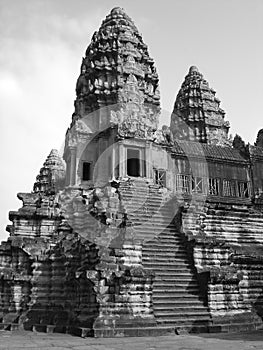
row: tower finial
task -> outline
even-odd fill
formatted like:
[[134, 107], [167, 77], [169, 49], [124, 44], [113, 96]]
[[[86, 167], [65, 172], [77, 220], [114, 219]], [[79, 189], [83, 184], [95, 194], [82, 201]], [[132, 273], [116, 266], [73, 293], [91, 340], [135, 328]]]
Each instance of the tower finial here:
[[189, 70], [189, 74], [194, 73], [194, 72], [199, 73], [199, 71], [197, 67], [195, 66], [191, 66]]
[[111, 11], [111, 14], [118, 13], [125, 13], [124, 9], [120, 7], [116, 6], [118, 7], [114, 7]]

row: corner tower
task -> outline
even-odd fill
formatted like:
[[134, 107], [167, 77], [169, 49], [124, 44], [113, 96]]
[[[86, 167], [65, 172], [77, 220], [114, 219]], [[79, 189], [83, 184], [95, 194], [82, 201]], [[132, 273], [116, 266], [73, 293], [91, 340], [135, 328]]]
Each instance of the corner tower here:
[[177, 95], [172, 116], [171, 117], [171, 129], [175, 138], [185, 140], [196, 141], [213, 145], [227, 146], [231, 146], [231, 142], [228, 140], [229, 122], [225, 120], [225, 111], [220, 108], [220, 101], [215, 94], [216, 92], [212, 89], [199, 71], [197, 67], [191, 66]]

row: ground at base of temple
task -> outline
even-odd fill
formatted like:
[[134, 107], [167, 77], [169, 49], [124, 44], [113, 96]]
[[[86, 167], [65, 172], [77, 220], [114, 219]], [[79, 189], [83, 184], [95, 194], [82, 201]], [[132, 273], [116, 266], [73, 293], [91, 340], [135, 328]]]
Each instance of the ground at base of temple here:
[[0, 349], [17, 349], [44, 350], [48, 349], [57, 350], [69, 349], [76, 350], [141, 350], [251, 350], [249, 349], [259, 350], [263, 350], [263, 330], [258, 331], [238, 333], [217, 334], [181, 335], [154, 337], [118, 338], [82, 338], [71, 336], [67, 334], [51, 334], [23, 331], [16, 331], [12, 332], [4, 331], [0, 331]]

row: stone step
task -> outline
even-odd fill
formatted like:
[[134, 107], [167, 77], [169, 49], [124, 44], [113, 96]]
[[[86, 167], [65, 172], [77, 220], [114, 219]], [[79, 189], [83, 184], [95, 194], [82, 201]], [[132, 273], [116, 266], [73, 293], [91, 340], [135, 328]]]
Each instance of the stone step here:
[[144, 215], [142, 219], [137, 214], [135, 219], [128, 216], [128, 221], [130, 221], [135, 227], [138, 226], [142, 226], [151, 228], [151, 229], [155, 227], [162, 228], [162, 231], [166, 231], [169, 233], [170, 230], [169, 227], [171, 223], [171, 221], [170, 219], [166, 221], [161, 219], [155, 220], [154, 221], [152, 217], [146, 218]]
[[184, 294], [186, 298], [188, 295], [193, 294], [199, 293], [199, 288], [198, 284], [194, 281], [190, 282], [182, 281], [180, 283], [172, 284], [174, 285], [162, 283], [157, 284], [157, 282], [154, 282], [154, 290], [157, 294], [158, 295], [162, 294], [163, 295], [171, 295], [171, 296], [180, 294], [180, 297], [183, 297]]
[[188, 259], [186, 258], [176, 257], [176, 253], [172, 250], [168, 250], [165, 255], [163, 254], [164, 250], [161, 250], [153, 248], [152, 249], [150, 245], [146, 250], [145, 248], [147, 243], [149, 246], [150, 242], [146, 242], [144, 246], [142, 247], [143, 257], [152, 257], [152, 259], [165, 259], [166, 256], [168, 260], [169, 259], [173, 259], [175, 262], [176, 260], [181, 261], [188, 262]]
[[122, 203], [125, 207], [131, 205], [131, 203], [139, 205], [144, 205], [146, 204], [150, 206], [160, 206], [164, 207], [166, 203], [164, 203], [160, 197], [156, 197], [152, 195], [148, 195], [147, 197], [147, 193], [141, 193], [137, 192], [133, 195], [121, 194], [121, 199]]
[[182, 303], [181, 305], [179, 304], [175, 304], [161, 303], [154, 301], [154, 313], [160, 315], [161, 313], [161, 315], [169, 313], [169, 315], [174, 315], [179, 317], [182, 316], [190, 316], [203, 315], [207, 316], [208, 312], [202, 303], [195, 305], [193, 304], [189, 305]]
[[[163, 283], [164, 287], [165, 285], [169, 286], [171, 285], [180, 286], [186, 283], [186, 281], [189, 283], [194, 284], [198, 287], [198, 283], [194, 275], [185, 276], [179, 275], [181, 276], [175, 276], [171, 274], [168, 273], [165, 275], [161, 273], [155, 273], [154, 283], [157, 284]], [[153, 269], [149, 269], [147, 270], [151, 270]]]
[[157, 205], [155, 206], [170, 207], [171, 209], [171, 204], [163, 201], [161, 197], [155, 196], [154, 194], [150, 194], [146, 192], [145, 193], [141, 193], [138, 191], [137, 190], [134, 194], [122, 193], [121, 194], [121, 198], [122, 204], [127, 205], [131, 204], [129, 203], [145, 204], [145, 203], [150, 205], [152, 206]]
[[191, 276], [172, 276], [171, 278], [171, 274], [168, 273], [166, 276], [156, 274], [155, 276], [155, 280], [156, 282], [165, 281], [165, 279], [163, 278], [167, 277], [167, 282], [174, 283], [176, 289], [180, 287], [178, 286], [181, 286], [185, 288], [186, 291], [188, 286], [189, 288], [190, 286], [190, 284], [195, 287], [198, 288], [198, 283], [195, 278], [194, 278]]
[[[165, 260], [163, 257], [163, 260], [157, 260], [152, 259], [147, 260], [146, 256], [145, 258], [144, 256], [143, 265], [144, 267], [148, 269], [153, 269], [155, 265], [161, 266], [160, 263], [163, 263], [164, 268], [167, 264], [165, 264]], [[175, 262], [171, 263], [175, 268], [178, 271], [191, 270], [192, 272], [192, 268], [191, 265], [186, 263], [187, 262], [183, 262], [173, 261]]]
[[160, 207], [170, 210], [175, 208], [176, 210], [176, 206], [171, 202], [167, 202], [169, 201], [162, 200], [162, 198], [157, 196], [157, 197], [153, 194], [143, 193], [137, 192], [132, 195], [131, 194], [127, 195], [122, 193], [121, 195], [121, 199], [122, 203], [124, 206], [129, 205], [131, 205], [131, 203], [135, 203], [139, 205], [143, 205], [144, 206], [148, 204], [152, 206]]
[[[155, 280], [158, 281], [162, 280], [163, 281], [165, 277], [170, 277], [174, 282], [175, 283], [179, 284], [186, 281], [196, 281], [195, 277], [191, 271], [190, 272], [186, 270], [179, 271], [171, 270], [162, 270], [158, 268], [157, 269], [153, 268], [145, 268], [148, 270], [154, 271], [155, 275]], [[198, 286], [198, 283], [196, 282], [197, 284]]]
[[185, 246], [184, 248], [183, 244], [179, 244], [175, 239], [173, 242], [162, 241], [155, 239], [156, 240], [148, 241], [143, 247], [143, 249], [147, 248], [150, 246], [153, 248], [162, 248], [166, 247], [168, 248], [172, 248], [175, 252], [179, 250], [184, 250], [185, 252]]
[[[172, 288], [172, 287], [176, 289], [188, 287], [198, 287], [199, 285], [196, 279], [194, 278], [192, 278], [189, 282], [189, 279], [185, 279], [180, 277], [175, 279], [175, 277], [168, 274], [166, 276], [156, 274], [154, 280], [154, 284], [155, 288], [160, 288], [165, 289], [167, 290]], [[187, 285], [186, 283], [187, 281]]]
[[[190, 287], [194, 287], [197, 291], [199, 290], [199, 286], [197, 281], [196, 280], [196, 279], [189, 275], [189, 276], [180, 275], [169, 277], [169, 274], [167, 274], [167, 282], [174, 283], [174, 287], [173, 290], [179, 290], [181, 287], [181, 291], [183, 292], [187, 292]], [[160, 281], [166, 282], [166, 280], [162, 279], [165, 277], [162, 275], [155, 274], [155, 281], [158, 282], [162, 282]], [[163, 284], [163, 290], [166, 289], [172, 289]], [[159, 284], [159, 286], [161, 290], [161, 286]]]
[[[162, 235], [161, 233], [158, 237], [157, 235], [156, 241], [157, 241], [156, 243], [158, 243], [158, 241], [161, 241], [161, 244], [165, 244], [169, 243], [173, 245], [182, 246], [183, 246], [183, 244], [180, 237], [170, 236], [163, 237], [160, 235]], [[151, 243], [155, 243], [156, 242], [154, 241]], [[149, 245], [150, 243], [150, 242], [148, 243]]]
[[134, 193], [135, 191], [142, 192], [146, 192], [156, 195], [154, 196], [159, 196], [162, 198], [163, 196], [162, 191], [161, 191], [157, 188], [153, 188], [148, 185], [145, 186], [145, 185], [138, 184], [138, 187], [137, 185], [133, 186], [120, 185], [119, 187], [119, 191], [121, 190], [122, 192], [126, 194], [126, 193], [131, 194], [129, 193]]
[[[159, 253], [162, 254], [167, 255], [167, 257], [169, 253], [175, 255], [173, 256], [175, 263], [177, 259], [179, 261], [185, 260], [188, 261], [188, 256], [186, 252], [184, 251], [183, 250], [174, 252], [175, 251], [171, 248], [167, 248], [167, 247], [165, 248], [160, 248]], [[143, 256], [149, 257], [152, 255], [150, 255], [151, 253], [156, 254], [156, 249], [154, 248], [149, 247], [149, 249], [143, 251]], [[144, 257], [143, 258], [144, 260]]]
[[147, 222], [150, 220], [151, 220], [155, 223], [161, 225], [168, 223], [168, 227], [171, 221], [172, 221], [173, 217], [172, 215], [167, 215], [165, 216], [160, 214], [160, 216], [155, 216], [158, 214], [152, 214], [146, 215], [148, 214], [135, 212], [134, 213], [133, 215], [129, 214], [128, 213], [128, 218], [129, 220], [134, 222], [135, 224], [139, 219], [139, 221], [143, 221]]
[[[174, 252], [174, 255], [175, 257], [178, 252], [185, 252], [186, 255], [187, 253], [184, 247], [181, 243], [175, 242], [177, 241], [171, 242], [163, 241], [161, 244], [155, 241], [151, 240], [144, 243], [143, 248], [143, 252], [147, 253], [150, 249], [154, 254], [154, 250], [157, 250], [161, 252], [165, 251], [167, 248], [167, 251]], [[160, 249], [157, 248], [161, 247], [160, 248]]]
[[181, 298], [172, 298], [170, 297], [168, 298], [164, 296], [159, 295], [157, 299], [157, 296], [155, 301], [154, 299], [155, 306], [155, 310], [157, 310], [157, 307], [169, 310], [176, 309], [188, 309], [192, 310], [199, 309], [203, 310], [204, 306], [203, 302], [197, 298], [196, 299], [192, 298], [192, 299], [181, 300]]
[[154, 270], [156, 274], [160, 274], [163, 275], [162, 272], [166, 272], [171, 274], [171, 276], [178, 276], [176, 275], [185, 276], [190, 276], [192, 277], [194, 273], [191, 269], [186, 266], [187, 267], [179, 267], [172, 264], [170, 265], [161, 265], [157, 263], [148, 264], [144, 263], [144, 267], [147, 269], [149, 269]]
[[[133, 225], [134, 230], [136, 230], [136, 232], [140, 232], [144, 234], [154, 234], [153, 239], [159, 240], [163, 238], [160, 237], [162, 233], [167, 231], [167, 225], [164, 224], [154, 225], [154, 223], [147, 222], [143, 223], [137, 222], [137, 224], [135, 225]], [[172, 242], [180, 243], [180, 237], [178, 236], [173, 236], [172, 232], [170, 236], [165, 239], [162, 240], [170, 242], [169, 241], [170, 238], [172, 244]]]
[[173, 288], [176, 290], [180, 288], [184, 290], [186, 290], [191, 287], [198, 289], [199, 287], [198, 283], [195, 278], [190, 279], [182, 276], [175, 278], [175, 276], [171, 277], [168, 273], [167, 276], [160, 275], [156, 274], [154, 281], [154, 284], [156, 288], [158, 287], [167, 290]]
[[[160, 243], [160, 241], [163, 237], [165, 241], [166, 238], [172, 238], [177, 241], [182, 240], [182, 236], [174, 232], [174, 230], [170, 229], [169, 226], [170, 224], [166, 226], [166, 225], [163, 224], [163, 231], [159, 233], [155, 240], [158, 240]], [[149, 225], [143, 225], [144, 228], [150, 228], [151, 230], [153, 229], [155, 225], [154, 224], [152, 228], [152, 226], [148, 224]], [[137, 228], [139, 226], [133, 226]]]
[[152, 268], [155, 266], [163, 266], [165, 270], [166, 265], [167, 266], [172, 266], [178, 271], [186, 270], [190, 270], [191, 272], [195, 272], [190, 264], [184, 261], [177, 261], [173, 259], [175, 258], [165, 260], [165, 258], [159, 259], [154, 259], [151, 257], [150, 256], [148, 260], [147, 257], [144, 257], [143, 259], [143, 263], [144, 267], [151, 269]]
[[128, 219], [135, 222], [136, 223], [139, 219], [139, 221], [143, 221], [144, 220], [146, 222], [150, 220], [157, 224], [168, 223], [169, 225], [173, 218], [173, 216], [172, 214], [168, 214], [164, 215], [156, 211], [156, 212], [148, 214], [142, 211], [134, 211], [131, 213], [128, 208], [127, 210], [128, 214]]
[[[182, 249], [183, 250], [178, 250], [175, 252], [171, 249], [173, 248], [169, 248], [165, 247], [167, 248], [162, 248], [159, 250], [160, 254], [163, 253], [164, 255], [169, 253], [173, 253], [174, 254], [173, 259], [176, 264], [176, 259], [181, 260], [187, 260], [188, 258], [188, 256], [186, 252]], [[154, 248], [149, 247], [149, 249], [143, 251], [143, 255], [145, 252], [145, 257], [149, 258], [150, 256], [151, 258], [151, 253], [155, 253], [156, 252]], [[150, 259], [144, 260], [144, 255], [142, 261], [144, 261], [147, 263], [148, 260]], [[171, 257], [167, 255], [168, 258], [171, 259]], [[154, 259], [153, 257], [152, 259]]]
[[[182, 289], [176, 288], [178, 289], [173, 289], [169, 290], [165, 289], [160, 289], [156, 288], [155, 290], [154, 297], [158, 298], [158, 299], [161, 303], [163, 299], [167, 299], [173, 301], [183, 302], [187, 303], [192, 301], [196, 303], [196, 300], [202, 301], [203, 300], [199, 299], [199, 290], [196, 288], [193, 289], [193, 292], [191, 292], [191, 289], [188, 290], [184, 288]], [[198, 295], [192, 293], [194, 292], [198, 293]]]
[[161, 302], [164, 300], [179, 301], [183, 303], [187, 303], [191, 301], [195, 303], [202, 303], [203, 306], [204, 304], [204, 300], [203, 300], [198, 287], [193, 285], [190, 287], [186, 285], [185, 286], [181, 285], [181, 287], [175, 288], [166, 288], [168, 287], [162, 288], [160, 287], [156, 288], [154, 295], [154, 299], [156, 295], [156, 298]]
[[210, 320], [210, 317], [208, 312], [204, 307], [204, 311], [200, 311], [192, 312], [188, 311], [184, 313], [180, 310], [178, 312], [174, 311], [158, 311], [154, 312], [155, 316], [160, 320], [165, 321], [165, 320], [169, 322], [174, 321], [187, 321], [191, 320], [193, 321], [198, 320], [196, 321], [203, 320]]
[[[171, 269], [173, 266], [175, 270], [180, 270], [181, 267], [186, 269], [190, 271], [195, 271], [192, 267], [192, 266], [189, 260], [187, 260], [187, 256], [185, 252], [181, 251], [180, 251], [171, 256], [167, 255], [167, 259], [165, 261], [165, 258], [160, 255], [155, 258], [150, 253], [144, 256], [143, 257], [142, 261], [144, 265], [145, 266], [151, 268], [151, 266], [161, 267], [165, 269], [167, 268]], [[179, 254], [180, 252], [183, 254], [176, 256], [176, 254]], [[164, 251], [160, 251], [164, 253], [166, 252]], [[257, 277], [257, 274], [253, 275]]]
[[151, 208], [152, 210], [157, 209], [158, 209], [164, 213], [170, 213], [175, 212], [176, 208], [177, 207], [172, 207], [171, 205], [156, 199], [152, 198], [148, 198], [143, 195], [142, 197], [141, 197], [136, 194], [136, 197], [127, 198], [123, 198], [122, 200], [122, 204], [126, 209], [126, 207], [130, 207], [132, 209], [142, 208], [146, 209], [147, 208]]
[[176, 257], [176, 253], [172, 251], [167, 251], [165, 255], [164, 256], [163, 251], [158, 250], [158, 251], [144, 250], [144, 247], [143, 250], [143, 259], [145, 259], [148, 261], [149, 259], [153, 259], [155, 261], [164, 261], [171, 260], [176, 263], [176, 262], [181, 263], [188, 263], [188, 259], [186, 258], [180, 257]]
[[[182, 249], [175, 252], [173, 248], [167, 247], [162, 247], [158, 250], [161, 254], [162, 252], [165, 256], [165, 254], [172, 253], [174, 254], [174, 258], [176, 261], [177, 257], [179, 259], [188, 259], [188, 256], [186, 252]], [[157, 250], [156, 247], [151, 247], [151, 246], [147, 249], [144, 248], [143, 252], [143, 256], [145, 254], [147, 254], [147, 256], [150, 256], [151, 253], [155, 254]]]
[[151, 215], [152, 214], [148, 215], [143, 212], [136, 212], [136, 211], [132, 214], [134, 215], [128, 214], [128, 220], [134, 223], [134, 224], [142, 222], [145, 223], [151, 222], [155, 224], [161, 225], [165, 225], [167, 227], [169, 226], [173, 218], [172, 215], [168, 215], [166, 216], [160, 215], [160, 217], [155, 217], [156, 213]]
[[178, 239], [178, 240], [182, 240], [183, 238], [183, 236], [177, 232], [175, 230], [173, 227], [169, 227], [169, 226], [160, 234], [159, 239], [165, 239], [167, 236], [167, 238], [172, 237]]
[[150, 241], [148, 241], [144, 244], [142, 248], [146, 248], [150, 245], [157, 247], [170, 247], [174, 249], [183, 248], [185, 251], [185, 247], [184, 244], [181, 240], [180, 238], [175, 237], [171, 237], [169, 241], [169, 239], [162, 239], [161, 234], [161, 233], [155, 237]]
[[180, 248], [185, 250], [184, 244], [182, 243], [180, 239], [172, 238], [170, 240], [168, 239], [162, 240], [161, 244], [158, 239], [159, 238], [154, 238], [150, 241], [145, 242], [142, 248], [144, 252], [145, 247], [146, 248], [150, 248], [151, 247], [153, 248], [157, 246], [164, 247], [173, 248], [173, 250], [177, 250]]
[[[188, 262], [188, 255], [182, 244], [176, 244], [178, 243], [172, 244], [168, 244], [170, 245], [163, 247], [160, 243], [159, 247], [151, 241], [146, 241], [142, 247], [142, 252], [143, 256], [152, 257], [153, 259], [157, 258], [157, 259], [166, 257], [169, 259], [173, 258], [175, 260], [184, 260]], [[181, 257], [178, 257], [177, 254], [179, 253], [178, 246], [181, 247], [180, 251], [185, 253], [185, 258]], [[175, 248], [176, 246], [176, 250], [175, 252]], [[165, 251], [165, 256], [164, 254]]]

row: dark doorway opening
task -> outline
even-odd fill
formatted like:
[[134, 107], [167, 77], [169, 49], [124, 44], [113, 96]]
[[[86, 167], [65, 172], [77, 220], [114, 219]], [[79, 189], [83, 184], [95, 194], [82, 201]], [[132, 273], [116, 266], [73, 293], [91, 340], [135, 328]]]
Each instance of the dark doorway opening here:
[[84, 162], [83, 164], [82, 179], [83, 181], [87, 181], [91, 180], [91, 163], [87, 162]]
[[139, 150], [131, 149], [127, 149], [127, 175], [130, 176], [139, 177], [140, 175], [140, 159], [139, 154], [140, 156]]

